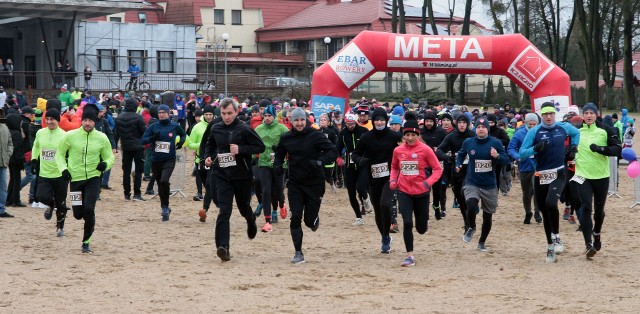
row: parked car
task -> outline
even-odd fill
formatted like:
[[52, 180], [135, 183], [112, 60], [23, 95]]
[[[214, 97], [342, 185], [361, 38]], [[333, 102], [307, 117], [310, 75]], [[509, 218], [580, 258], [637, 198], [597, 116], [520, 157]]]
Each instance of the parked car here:
[[264, 85], [271, 86], [280, 87], [299, 86], [300, 82], [296, 79], [291, 77], [269, 77], [264, 80]]

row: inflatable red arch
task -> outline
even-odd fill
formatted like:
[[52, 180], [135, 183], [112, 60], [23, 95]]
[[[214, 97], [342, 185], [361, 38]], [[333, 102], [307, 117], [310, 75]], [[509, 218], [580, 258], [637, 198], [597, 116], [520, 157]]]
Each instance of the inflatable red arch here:
[[376, 72], [407, 72], [424, 73], [505, 75], [516, 83], [530, 96], [533, 110], [539, 110], [541, 104], [548, 101], [556, 104], [557, 115], [559, 119], [566, 113], [570, 104], [570, 89], [569, 76], [529, 42], [526, 38], [519, 34], [488, 36], [442, 36], [403, 34], [367, 31], [363, 31], [324, 64], [313, 72], [311, 95], [312, 112], [317, 116], [321, 113], [330, 111], [330, 107], [345, 109], [350, 91]]

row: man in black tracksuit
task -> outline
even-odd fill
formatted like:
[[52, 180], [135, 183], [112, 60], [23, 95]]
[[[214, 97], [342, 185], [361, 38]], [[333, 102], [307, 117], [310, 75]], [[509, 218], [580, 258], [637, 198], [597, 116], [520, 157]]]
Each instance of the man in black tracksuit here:
[[[489, 135], [499, 140], [503, 145], [506, 150], [510, 141], [509, 137], [505, 130], [497, 126], [497, 122], [498, 120], [497, 116], [493, 114], [489, 114], [487, 117], [490, 126]], [[510, 165], [497, 165], [496, 168], [496, 181], [499, 189], [505, 197], [507, 195], [508, 189], [507, 182], [502, 182], [504, 181], [501, 177], [501, 175], [505, 169], [503, 169]], [[509, 173], [512, 170], [508, 169]]]
[[[420, 135], [423, 141], [430, 147], [435, 150], [444, 140], [447, 135], [446, 131], [442, 127], [438, 126], [436, 116], [433, 112], [427, 111], [424, 117], [424, 126]], [[446, 190], [447, 184], [443, 182], [444, 175], [442, 175], [440, 179], [436, 182], [432, 188], [433, 194], [433, 207], [436, 220], [446, 217]], [[440, 160], [441, 166], [444, 171], [444, 162]]]
[[[356, 220], [354, 225], [363, 225], [362, 214], [369, 210], [369, 206], [370, 202], [368, 198], [367, 187], [367, 177], [368, 173], [366, 168], [361, 167], [355, 163], [351, 157], [351, 153], [354, 151], [358, 141], [362, 135], [369, 130], [357, 124], [355, 115], [350, 114], [345, 116], [345, 126], [338, 135], [337, 152], [346, 152], [344, 163], [344, 184], [347, 189], [350, 203], [353, 210], [356, 216]], [[364, 201], [365, 207], [361, 212], [359, 202], [355, 192]]]
[[311, 123], [306, 120], [306, 114], [303, 109], [297, 108], [291, 112], [292, 129], [282, 135], [275, 152], [274, 171], [278, 176], [283, 173], [283, 163], [288, 154], [289, 183], [288, 188], [288, 197], [291, 214], [290, 229], [295, 250], [295, 254], [291, 262], [297, 264], [305, 262], [302, 250], [303, 231], [301, 225], [303, 217], [305, 225], [315, 232], [319, 226], [318, 213], [325, 190], [324, 165], [333, 163], [338, 155], [335, 145], [322, 134], [311, 128]]
[[[468, 138], [474, 137], [476, 135], [468, 127], [470, 122], [468, 117], [463, 113], [456, 118], [456, 126], [452, 132], [448, 134], [436, 150], [436, 154], [439, 160], [443, 161], [447, 160], [454, 163], [458, 152], [462, 146], [463, 142]], [[465, 181], [468, 159], [465, 159], [458, 172], [452, 170], [451, 179], [453, 188], [454, 196], [458, 203], [464, 222], [465, 233], [469, 227], [469, 223], [467, 217], [467, 213], [465, 201], [462, 189]]]
[[144, 166], [143, 160], [144, 158], [144, 147], [141, 143], [141, 139], [146, 129], [145, 123], [141, 115], [136, 113], [138, 105], [134, 98], [126, 98], [124, 111], [117, 116], [115, 127], [115, 138], [116, 142], [121, 141], [120, 147], [122, 152], [123, 186], [125, 199], [129, 200], [131, 195], [131, 170], [132, 162], [135, 162], [135, 172], [133, 192], [134, 192], [133, 200], [143, 200], [141, 194], [141, 185]]
[[253, 239], [257, 234], [256, 218], [253, 213], [250, 202], [251, 196], [252, 174], [251, 161], [252, 155], [262, 153], [265, 149], [264, 143], [255, 131], [237, 118], [238, 112], [238, 103], [230, 98], [226, 98], [221, 101], [219, 106], [222, 123], [217, 123], [211, 127], [210, 133], [204, 153], [205, 165], [211, 167], [216, 181], [218, 204], [220, 210], [216, 222], [215, 238], [218, 256], [223, 262], [230, 260], [229, 248], [230, 228], [229, 222], [232, 210], [232, 202], [235, 195], [237, 208], [247, 222], [247, 231], [249, 239]]
[[377, 108], [372, 112], [373, 129], [362, 136], [358, 142], [352, 156], [354, 160], [361, 167], [370, 169], [368, 181], [369, 183], [369, 194], [373, 207], [376, 224], [382, 237], [381, 253], [389, 254], [391, 251], [391, 239], [389, 235], [391, 223], [391, 208], [394, 191], [389, 188], [389, 178], [393, 153], [394, 150], [402, 140], [402, 135], [398, 132], [391, 131], [387, 126], [388, 120], [388, 114], [381, 108]]

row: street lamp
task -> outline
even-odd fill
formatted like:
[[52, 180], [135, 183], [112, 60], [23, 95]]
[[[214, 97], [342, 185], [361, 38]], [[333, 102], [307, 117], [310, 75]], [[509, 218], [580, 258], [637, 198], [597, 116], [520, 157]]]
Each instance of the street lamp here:
[[331, 43], [331, 39], [330, 37], [326, 37], [324, 38], [324, 42], [326, 45], [326, 60], [330, 59], [329, 58], [329, 44]]
[[225, 61], [224, 63], [225, 67], [224, 71], [225, 85], [225, 97], [228, 97], [227, 91], [228, 93], [228, 88], [227, 71], [228, 73], [227, 64], [227, 42], [229, 38], [229, 34], [227, 33], [223, 33], [221, 36], [221, 37], [224, 41], [224, 51]]

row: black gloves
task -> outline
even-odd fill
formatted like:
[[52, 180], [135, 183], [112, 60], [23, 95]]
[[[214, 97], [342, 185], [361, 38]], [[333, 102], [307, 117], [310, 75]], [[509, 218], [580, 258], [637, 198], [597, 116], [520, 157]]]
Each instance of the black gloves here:
[[601, 154], [604, 153], [606, 147], [602, 146], [599, 146], [595, 144], [591, 144], [590, 147], [590, 148], [592, 152], [601, 153]]
[[577, 146], [573, 145], [572, 145], [567, 152], [567, 153], [564, 160], [569, 161], [575, 160], [575, 156], [577, 152]]
[[544, 141], [540, 141], [542, 142], [537, 143], [533, 148], [535, 152], [539, 152], [543, 151], [544, 147], [546, 146], [546, 142]]
[[365, 167], [368, 166], [370, 161], [369, 159], [365, 157], [361, 157], [359, 163], [357, 164], [361, 167]]
[[184, 143], [185, 142], [178, 142], [176, 145], [176, 150], [178, 150], [182, 148]]
[[107, 166], [106, 162], [103, 161], [101, 162], [97, 165], [96, 170], [103, 172], [106, 170]]
[[70, 174], [68, 170], [66, 169], [62, 171], [62, 178], [66, 181], [71, 181], [71, 179], [72, 179]]
[[31, 174], [36, 175], [38, 175], [39, 171], [39, 160], [35, 159], [31, 160]]

